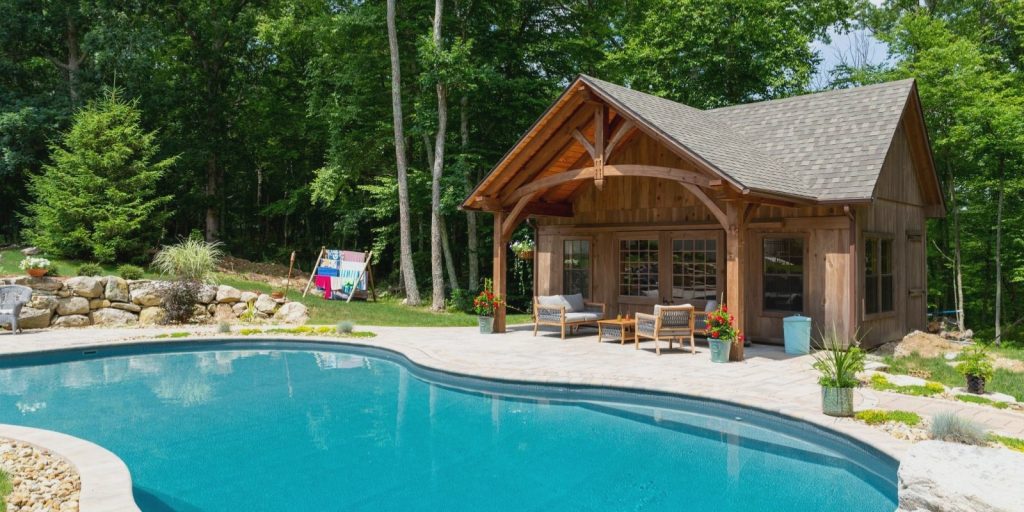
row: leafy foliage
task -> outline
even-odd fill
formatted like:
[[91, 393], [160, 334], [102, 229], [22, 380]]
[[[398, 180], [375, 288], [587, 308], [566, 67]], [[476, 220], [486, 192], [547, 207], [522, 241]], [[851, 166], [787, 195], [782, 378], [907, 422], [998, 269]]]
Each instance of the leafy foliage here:
[[78, 267], [77, 275], [82, 276], [97, 276], [101, 275], [104, 271], [103, 267], [96, 263], [85, 263]]
[[178, 279], [199, 282], [206, 282], [211, 280], [222, 256], [219, 242], [208, 242], [195, 238], [190, 238], [170, 246], [165, 246], [154, 258], [152, 266], [163, 274], [176, 276]]
[[942, 384], [934, 382], [928, 382], [924, 385], [899, 385], [891, 383], [883, 374], [874, 374], [869, 381], [872, 389], [880, 391], [886, 391], [916, 396], [931, 396], [945, 392], [945, 388]]
[[163, 209], [171, 197], [158, 194], [158, 180], [174, 162], [174, 157], [154, 162], [158, 152], [155, 132], [145, 132], [141, 125], [141, 114], [136, 103], [123, 101], [113, 89], [105, 96], [90, 103], [75, 114], [72, 128], [63, 135], [60, 143], [51, 146], [52, 164], [44, 166], [43, 172], [30, 178], [29, 189], [34, 201], [28, 206], [24, 236], [29, 242], [54, 255], [109, 261], [140, 258], [159, 238], [166, 215]]
[[122, 278], [128, 280], [137, 280], [143, 278], [145, 271], [140, 267], [129, 264], [124, 264], [117, 267], [116, 272]]
[[976, 344], [963, 350], [959, 357], [959, 363], [956, 368], [959, 373], [964, 376], [971, 376], [980, 377], [985, 380], [991, 379], [994, 374], [994, 368], [991, 361], [987, 347], [981, 344]]
[[813, 367], [820, 372], [819, 384], [826, 387], [847, 388], [856, 387], [859, 383], [855, 375], [864, 369], [865, 352], [859, 348], [858, 339], [846, 340], [834, 325], [831, 329], [819, 333], [819, 342], [823, 349], [814, 354], [815, 362]]
[[1007, 403], [994, 401], [984, 397], [970, 394], [962, 394], [956, 395], [956, 399], [960, 401], [979, 404], [992, 406], [998, 409], [1005, 409], [1009, 407]]

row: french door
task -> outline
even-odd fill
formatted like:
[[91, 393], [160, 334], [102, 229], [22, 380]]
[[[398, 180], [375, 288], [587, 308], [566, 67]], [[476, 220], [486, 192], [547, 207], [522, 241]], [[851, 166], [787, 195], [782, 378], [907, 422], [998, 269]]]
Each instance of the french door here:
[[617, 241], [618, 263], [617, 287], [620, 313], [650, 312], [655, 304], [691, 304], [701, 310], [709, 300], [717, 300], [725, 286], [724, 263], [724, 233], [719, 230], [701, 230], [697, 231], [667, 231], [624, 233], [619, 236]]

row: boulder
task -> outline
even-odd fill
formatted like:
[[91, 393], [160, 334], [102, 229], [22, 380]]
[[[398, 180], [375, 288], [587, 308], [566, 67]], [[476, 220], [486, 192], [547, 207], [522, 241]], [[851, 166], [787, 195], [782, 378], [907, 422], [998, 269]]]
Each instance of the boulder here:
[[274, 320], [291, 324], [304, 324], [308, 319], [308, 311], [306, 306], [299, 302], [288, 302], [280, 307], [274, 315]]
[[902, 458], [898, 474], [899, 507], [896, 512], [1003, 512], [1020, 511], [1024, 498], [1024, 486], [1020, 485], [1019, 478], [1024, 472], [1024, 454], [1007, 449], [981, 447], [935, 441], [925, 441], [913, 445]]
[[129, 286], [129, 292], [131, 300], [134, 304], [144, 307], [160, 306], [166, 294], [166, 286], [164, 282], [156, 281], [134, 281]]
[[58, 297], [53, 295], [39, 294], [34, 294], [31, 299], [25, 306], [37, 309], [47, 309], [51, 311], [55, 311], [59, 303]]
[[207, 309], [207, 307], [201, 304], [196, 304], [193, 311], [193, 314], [190, 320], [195, 323], [207, 323], [210, 319], [210, 315]]
[[25, 256], [34, 256], [40, 254], [41, 250], [38, 247], [32, 246], [21, 249], [21, 253]]
[[258, 296], [255, 302], [255, 307], [257, 311], [271, 316], [276, 310], [278, 305], [270, 295], [262, 294]]
[[157, 307], [144, 307], [139, 314], [139, 325], [160, 325], [166, 323], [167, 312], [161, 307]]
[[119, 309], [137, 314], [138, 314], [142, 311], [142, 307], [131, 303], [121, 302], [113, 302], [108, 306], [115, 309]]
[[94, 277], [84, 276], [80, 276], [69, 279], [65, 282], [65, 287], [70, 290], [74, 295], [91, 299], [101, 297], [104, 291], [104, 284], [98, 279]]
[[247, 303], [255, 301], [258, 297], [258, 294], [248, 291], [244, 291], [246, 292], [241, 292], [240, 297], [240, 302]]
[[208, 304], [213, 303], [216, 299], [218, 288], [210, 285], [202, 285], [199, 290], [197, 296], [198, 302], [204, 304]]
[[37, 329], [49, 327], [53, 313], [51, 309], [40, 309], [29, 307], [23, 307], [19, 316], [19, 327], [23, 329]]
[[126, 303], [132, 301], [129, 292], [129, 285], [127, 281], [117, 276], [111, 276], [107, 278], [105, 286], [105, 298], [112, 302], [117, 302]]
[[244, 302], [239, 302], [230, 305], [233, 313], [236, 317], [240, 317], [248, 308], [248, 304]]
[[131, 325], [138, 323], [139, 317], [130, 312], [119, 309], [111, 308], [106, 308], [93, 311], [90, 315], [94, 325], [114, 326]]
[[65, 283], [60, 280], [48, 277], [34, 278], [30, 276], [19, 276], [12, 281], [12, 284], [30, 287], [34, 290], [48, 292], [55, 292], [62, 289]]
[[89, 301], [89, 306], [91, 310], [105, 308], [109, 307], [113, 304], [108, 300], [100, 298], [96, 298]]
[[216, 302], [220, 304], [241, 302], [242, 292], [233, 287], [225, 285], [220, 285], [217, 290], [216, 297]]
[[90, 310], [90, 304], [88, 299], [81, 297], [71, 297], [59, 299], [56, 311], [60, 316], [69, 315], [81, 315], [88, 314]]
[[215, 321], [222, 322], [233, 321], [237, 319], [237, 315], [235, 314], [231, 304], [224, 303], [220, 304], [217, 304], [213, 315]]
[[89, 316], [76, 314], [75, 315], [61, 316], [54, 321], [53, 325], [57, 327], [65, 327], [72, 328], [89, 326], [91, 323]]

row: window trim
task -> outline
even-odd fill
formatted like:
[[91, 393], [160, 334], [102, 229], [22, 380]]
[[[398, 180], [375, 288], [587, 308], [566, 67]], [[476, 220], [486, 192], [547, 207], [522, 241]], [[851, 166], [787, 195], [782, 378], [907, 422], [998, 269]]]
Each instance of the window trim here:
[[[757, 283], [757, 303], [760, 316], [782, 318], [796, 314], [807, 315], [808, 309], [809, 288], [808, 269], [810, 261], [808, 257], [809, 253], [809, 234], [805, 232], [763, 232], [757, 237], [758, 251], [757, 249], [759, 272]], [[800, 239], [803, 244], [803, 263], [802, 284], [803, 302], [801, 311], [770, 309], [766, 309], [764, 302], [764, 283], [765, 279], [764, 256], [764, 239]]]
[[[864, 231], [862, 235], [862, 247], [860, 251], [859, 266], [861, 293], [861, 317], [863, 321], [878, 320], [896, 317], [897, 313], [896, 299], [898, 295], [896, 279], [896, 238], [893, 233]], [[869, 239], [878, 241], [878, 258], [881, 263], [881, 241], [889, 241], [891, 245], [890, 265], [891, 264], [890, 274], [893, 280], [892, 295], [892, 310], [881, 310], [871, 313], [867, 312], [867, 247]], [[877, 291], [879, 308], [882, 303], [882, 293], [881, 278], [883, 274], [879, 273], [879, 285]]]
[[558, 247], [558, 264], [560, 268], [559, 275], [559, 288], [563, 294], [567, 293], [565, 286], [565, 242], [570, 241], [584, 241], [588, 242], [590, 248], [589, 261], [586, 269], [588, 274], [588, 284], [586, 293], [584, 295], [584, 299], [589, 300], [594, 300], [593, 295], [594, 285], [593, 281], [594, 277], [594, 252], [595, 246], [593, 237], [587, 236], [564, 236], [559, 238]]

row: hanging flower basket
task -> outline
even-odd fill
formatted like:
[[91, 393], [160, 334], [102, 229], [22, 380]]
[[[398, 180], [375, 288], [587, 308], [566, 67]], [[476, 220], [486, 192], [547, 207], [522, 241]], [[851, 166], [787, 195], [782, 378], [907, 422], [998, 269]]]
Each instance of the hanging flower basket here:
[[516, 240], [511, 244], [511, 248], [518, 258], [524, 260], [532, 260], [534, 256], [535, 245], [533, 241], [529, 239]]
[[516, 253], [517, 257], [522, 260], [532, 260], [534, 257], [534, 251], [532, 250], [528, 250]]

